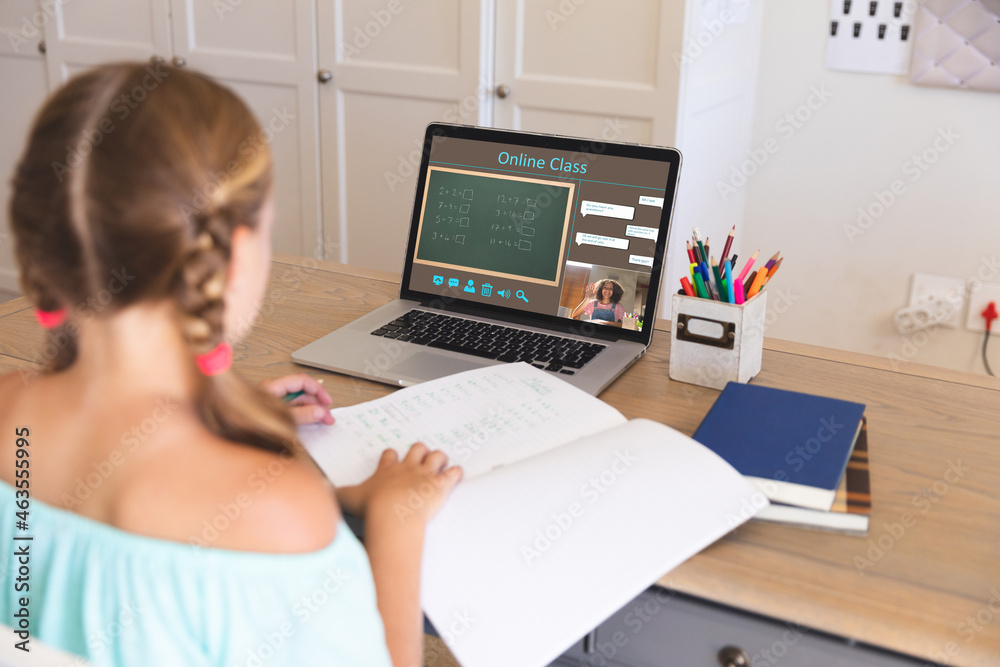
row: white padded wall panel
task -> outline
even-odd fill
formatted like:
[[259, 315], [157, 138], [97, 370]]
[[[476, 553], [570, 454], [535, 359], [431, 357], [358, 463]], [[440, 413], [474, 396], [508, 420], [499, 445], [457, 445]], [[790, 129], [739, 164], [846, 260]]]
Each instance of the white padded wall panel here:
[[911, 81], [916, 84], [1000, 92], [1000, 0], [928, 0], [920, 6], [914, 23], [915, 34], [910, 75]]

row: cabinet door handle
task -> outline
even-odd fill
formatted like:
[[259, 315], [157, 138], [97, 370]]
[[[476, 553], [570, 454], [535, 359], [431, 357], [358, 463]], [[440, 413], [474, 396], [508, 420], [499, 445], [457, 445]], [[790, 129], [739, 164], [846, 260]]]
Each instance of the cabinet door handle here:
[[178, 68], [182, 68], [186, 67], [187, 63], [185, 58], [177, 56], [172, 58], [172, 65]]
[[150, 63], [154, 65], [161, 64], [164, 62], [164, 58], [158, 55], [154, 55], [150, 57]]
[[739, 647], [730, 645], [725, 647], [720, 650], [717, 656], [719, 664], [723, 667], [750, 667], [750, 657], [746, 650]]
[[511, 87], [505, 84], [499, 84], [496, 89], [496, 94], [498, 98], [502, 99], [507, 98], [511, 93]]
[[320, 69], [317, 74], [317, 80], [322, 84], [327, 83], [333, 79], [333, 74], [330, 70], [326, 69]]
[[37, 49], [40, 54], [46, 54], [47, 50], [47, 46], [45, 41], [44, 40], [40, 40], [37, 46]]

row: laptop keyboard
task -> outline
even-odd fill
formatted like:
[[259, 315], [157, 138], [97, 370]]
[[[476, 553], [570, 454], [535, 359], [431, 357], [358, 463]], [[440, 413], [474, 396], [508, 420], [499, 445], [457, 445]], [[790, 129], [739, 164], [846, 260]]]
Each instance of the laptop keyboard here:
[[411, 311], [371, 332], [372, 335], [508, 362], [524, 361], [542, 369], [569, 375], [575, 373], [605, 349], [605, 345], [583, 341], [419, 310]]

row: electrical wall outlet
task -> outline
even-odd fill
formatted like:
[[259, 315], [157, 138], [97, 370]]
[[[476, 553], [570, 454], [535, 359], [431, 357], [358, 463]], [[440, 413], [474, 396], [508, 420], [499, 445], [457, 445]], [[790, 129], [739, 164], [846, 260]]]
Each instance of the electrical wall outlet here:
[[[996, 307], [1000, 311], [1000, 283], [984, 282], [976, 280], [969, 280], [969, 287], [968, 308], [966, 320], [966, 329], [973, 331], [985, 331], [985, 320], [981, 315], [991, 301], [996, 303]], [[994, 321], [993, 330], [1000, 332], [1000, 320]]]
[[964, 279], [923, 273], [915, 273], [912, 280], [909, 301], [909, 306], [930, 306], [933, 313], [937, 311], [938, 303], [942, 300], [952, 307], [950, 315], [938, 322], [941, 327], [958, 328], [962, 326], [962, 316], [966, 298], [966, 283]]

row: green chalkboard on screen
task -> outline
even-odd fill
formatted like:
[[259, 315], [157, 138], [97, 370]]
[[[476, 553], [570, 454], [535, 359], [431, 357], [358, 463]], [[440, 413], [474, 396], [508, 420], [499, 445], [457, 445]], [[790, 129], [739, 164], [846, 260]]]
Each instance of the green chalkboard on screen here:
[[432, 166], [428, 170], [414, 262], [447, 268], [472, 269], [481, 273], [558, 286], [563, 267], [566, 241], [574, 198], [575, 184], [570, 182], [498, 175]]

